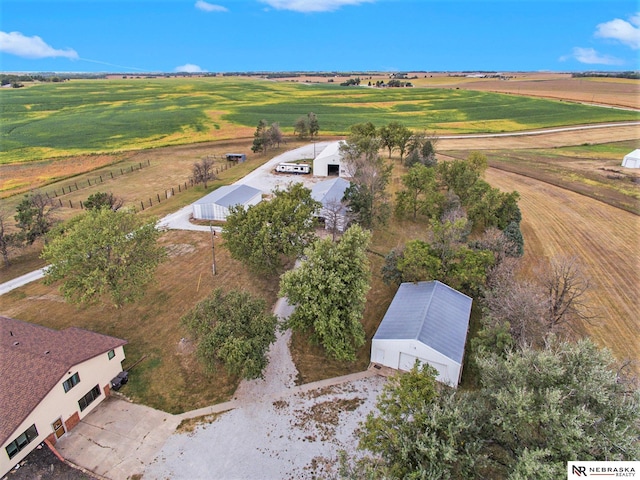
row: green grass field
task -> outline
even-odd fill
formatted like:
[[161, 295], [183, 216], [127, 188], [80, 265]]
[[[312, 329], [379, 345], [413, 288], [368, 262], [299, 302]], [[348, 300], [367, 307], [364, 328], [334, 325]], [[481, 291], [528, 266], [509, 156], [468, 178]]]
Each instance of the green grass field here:
[[376, 89], [224, 78], [196, 78], [192, 79], [88, 80], [49, 84], [36, 84], [22, 89], [1, 89], [0, 94], [0, 143], [0, 164], [14, 163], [90, 153], [120, 151], [250, 136], [260, 119], [279, 123], [285, 133], [290, 133], [297, 118], [311, 111], [318, 115], [322, 134], [345, 134], [354, 123], [370, 121], [379, 126], [395, 120], [412, 129], [449, 133], [505, 132], [555, 126], [640, 119], [640, 113], [588, 106], [573, 103], [467, 90], [431, 88], [393, 89]]

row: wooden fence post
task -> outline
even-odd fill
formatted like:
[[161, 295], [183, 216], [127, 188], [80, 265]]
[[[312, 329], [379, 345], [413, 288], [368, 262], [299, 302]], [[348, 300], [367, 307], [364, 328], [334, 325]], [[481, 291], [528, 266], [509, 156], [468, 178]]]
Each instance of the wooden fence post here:
[[62, 200], [61, 199], [57, 199], [59, 200], [60, 207], [64, 206], [62, 204]]
[[73, 201], [69, 200], [69, 204], [70, 208], [73, 208], [72, 202]]
[[144, 209], [144, 204], [141, 200], [141, 205], [143, 211]]

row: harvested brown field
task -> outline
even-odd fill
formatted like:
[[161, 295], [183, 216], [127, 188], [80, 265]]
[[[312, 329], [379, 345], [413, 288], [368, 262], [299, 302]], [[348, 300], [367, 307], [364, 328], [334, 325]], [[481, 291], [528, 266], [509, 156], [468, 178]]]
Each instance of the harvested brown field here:
[[[573, 325], [574, 330], [580, 335], [588, 335], [601, 345], [610, 348], [618, 360], [640, 360], [640, 323], [638, 319], [640, 292], [640, 261], [637, 250], [640, 240], [640, 217], [582, 195], [537, 180], [512, 173], [490, 168], [486, 174], [486, 179], [494, 186], [506, 191], [517, 190], [521, 196], [519, 204], [523, 215], [522, 228], [525, 241], [524, 263], [528, 271], [542, 260], [557, 256], [576, 256], [593, 285], [588, 299], [598, 317], [591, 322]], [[640, 366], [636, 364], [636, 372], [640, 372]]]
[[[481, 78], [472, 74], [451, 72], [407, 72], [405, 81], [410, 81], [415, 87], [426, 88], [452, 88], [512, 94], [587, 103], [599, 104], [640, 109], [640, 80], [620, 78], [589, 77], [583, 78], [572, 78], [570, 73], [509, 72], [495, 73], [502, 78]], [[360, 77], [364, 83], [380, 81], [389, 82], [390, 73], [372, 72], [354, 74], [349, 77], [332, 77], [306, 76], [277, 78], [273, 80], [282, 81], [308, 83], [325, 83], [329, 82], [340, 83], [350, 78]]]

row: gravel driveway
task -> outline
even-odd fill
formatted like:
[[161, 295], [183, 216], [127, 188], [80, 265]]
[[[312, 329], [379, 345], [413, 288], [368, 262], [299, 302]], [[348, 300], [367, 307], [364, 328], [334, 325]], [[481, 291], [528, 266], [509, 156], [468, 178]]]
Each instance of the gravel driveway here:
[[[356, 451], [357, 441], [355, 434], [359, 424], [375, 406], [375, 402], [387, 379], [373, 374], [365, 375], [356, 374], [357, 380], [343, 381], [336, 385], [318, 385], [310, 390], [294, 386], [297, 372], [289, 351], [290, 331], [279, 333], [276, 341], [269, 350], [269, 363], [263, 379], [242, 381], [229, 405], [233, 409], [218, 415], [213, 422], [200, 425], [192, 432], [171, 435], [154, 461], [145, 468], [144, 479], [299, 479], [334, 474], [339, 450], [345, 450], [352, 454]], [[273, 310], [282, 320], [294, 310], [284, 299], [280, 299]]]

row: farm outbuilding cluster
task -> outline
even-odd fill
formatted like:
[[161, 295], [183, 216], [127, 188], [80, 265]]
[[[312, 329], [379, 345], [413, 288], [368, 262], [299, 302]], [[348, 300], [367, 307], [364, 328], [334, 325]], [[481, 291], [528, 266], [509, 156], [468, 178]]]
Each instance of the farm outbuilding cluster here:
[[224, 221], [230, 212], [230, 208], [237, 205], [241, 205], [245, 208], [258, 204], [262, 199], [262, 194], [261, 190], [245, 185], [230, 185], [221, 187], [193, 203], [193, 215], [194, 219], [203, 220], [213, 220]]
[[458, 385], [461, 378], [464, 354], [472, 302], [471, 298], [438, 281], [407, 283], [401, 284], [372, 340], [371, 355], [371, 363], [409, 372], [417, 361], [431, 366], [437, 370], [437, 380], [454, 387]]
[[623, 158], [622, 166], [629, 168], [640, 168], [640, 149], [636, 149], [628, 154]]
[[350, 177], [352, 176], [344, 161], [340, 152], [341, 141], [333, 142], [326, 146], [322, 152], [313, 160], [313, 170], [314, 176], [325, 177], [329, 176]]

